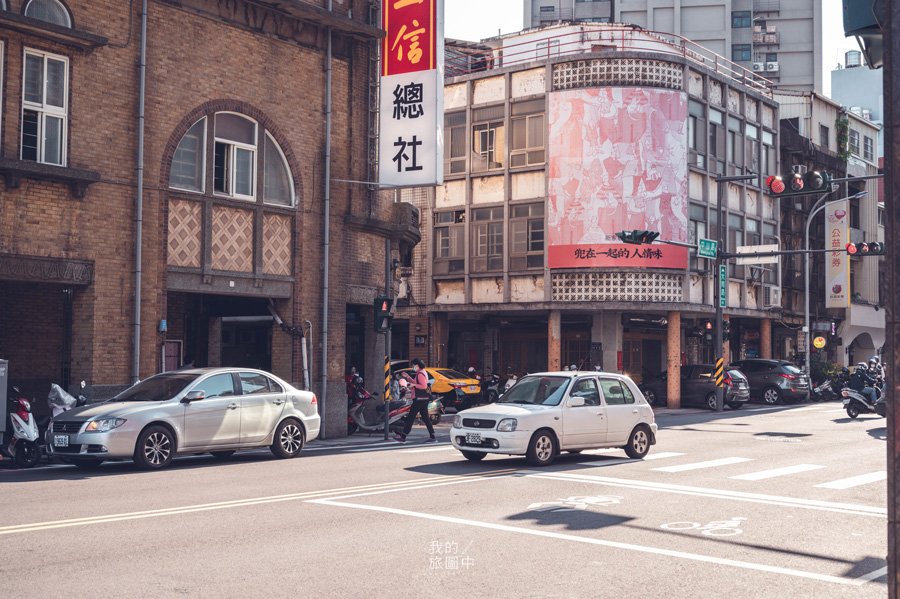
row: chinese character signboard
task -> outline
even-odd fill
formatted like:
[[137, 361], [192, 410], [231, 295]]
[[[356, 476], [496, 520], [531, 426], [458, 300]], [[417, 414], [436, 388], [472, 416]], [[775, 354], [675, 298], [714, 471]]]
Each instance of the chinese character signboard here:
[[382, 26], [387, 35], [382, 41], [382, 67], [380, 85], [379, 150], [379, 182], [384, 185], [403, 186], [439, 185], [443, 183], [443, 10], [444, 0], [385, 0], [382, 4]]
[[834, 252], [826, 253], [826, 308], [849, 308], [850, 295], [849, 290], [849, 258], [845, 249], [846, 245], [849, 241], [849, 205], [847, 201], [830, 203], [826, 209], [826, 249], [834, 249]]
[[630, 88], [594, 88], [551, 92], [549, 103], [549, 192], [547, 229], [549, 268], [608, 267], [647, 267], [685, 269], [688, 264], [688, 248], [661, 244], [630, 246], [621, 242], [615, 235], [617, 231], [644, 230], [659, 232], [662, 239], [687, 243], [688, 239], [687, 148], [687, 95], [679, 91], [634, 87]]

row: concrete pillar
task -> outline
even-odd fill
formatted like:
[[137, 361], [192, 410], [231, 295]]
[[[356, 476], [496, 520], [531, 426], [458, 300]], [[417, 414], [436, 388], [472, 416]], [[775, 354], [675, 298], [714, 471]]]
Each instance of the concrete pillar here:
[[681, 316], [680, 312], [673, 311], [668, 313], [667, 318], [668, 322], [667, 335], [667, 406], [670, 408], [679, 408], [681, 398], [680, 387], [681, 381], [680, 377], [681, 357]]
[[760, 321], [760, 356], [764, 359], [771, 359], [772, 357], [771, 322], [770, 318], [765, 318]]
[[208, 332], [208, 347], [207, 366], [212, 367], [217, 367], [221, 366], [222, 325], [222, 318], [210, 318]]
[[621, 372], [618, 366], [619, 354], [623, 348], [623, 328], [621, 321], [620, 313], [616, 312], [604, 312], [602, 315], [602, 327], [601, 340], [603, 347], [603, 362], [604, 370], [611, 372]]
[[449, 331], [448, 314], [440, 312], [436, 312], [432, 314], [433, 321], [430, 358], [431, 364], [426, 361], [426, 365], [437, 367], [447, 367], [448, 361], [448, 349]]
[[558, 310], [551, 310], [549, 314], [548, 327], [548, 371], [557, 371], [561, 370], [562, 349], [561, 330], [561, 312]]
[[591, 369], [595, 366], [599, 365], [604, 369], [609, 369], [609, 365], [604, 362], [602, 351], [602, 334], [603, 314], [599, 312], [592, 315], [591, 338], [590, 336], [591, 346]]

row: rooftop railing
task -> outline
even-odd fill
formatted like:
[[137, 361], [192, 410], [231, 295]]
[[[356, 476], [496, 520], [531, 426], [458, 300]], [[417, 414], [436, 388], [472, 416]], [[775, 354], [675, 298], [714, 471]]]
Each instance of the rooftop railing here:
[[562, 56], [571, 56], [592, 52], [638, 51], [680, 56], [692, 62], [703, 66], [720, 75], [770, 97], [773, 93], [773, 82], [681, 36], [666, 33], [617, 27], [592, 27], [544, 37], [530, 37], [526, 40], [483, 51], [456, 55], [445, 59], [445, 76], [453, 77], [546, 60]]

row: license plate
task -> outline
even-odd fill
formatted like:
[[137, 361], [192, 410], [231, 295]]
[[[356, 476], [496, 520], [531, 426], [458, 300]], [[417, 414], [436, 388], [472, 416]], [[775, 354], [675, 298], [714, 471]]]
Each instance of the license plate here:
[[481, 434], [473, 433], [466, 433], [466, 444], [476, 444], [480, 445], [482, 442], [482, 438]]
[[478, 386], [476, 385], [471, 385], [467, 388], [470, 393], [474, 393], [478, 391]]
[[69, 447], [69, 437], [66, 435], [54, 435], [54, 447]]

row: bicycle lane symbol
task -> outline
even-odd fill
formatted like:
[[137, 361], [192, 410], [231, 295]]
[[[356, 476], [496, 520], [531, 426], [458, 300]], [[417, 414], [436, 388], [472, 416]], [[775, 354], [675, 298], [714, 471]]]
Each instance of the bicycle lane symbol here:
[[741, 522], [748, 519], [740, 517], [735, 517], [728, 521], [712, 521], [705, 525], [695, 522], [674, 522], [661, 525], [661, 528], [668, 530], [698, 530], [704, 535], [717, 537], [720, 536], [734, 536], [742, 533], [744, 531], [737, 527], [742, 525]]

